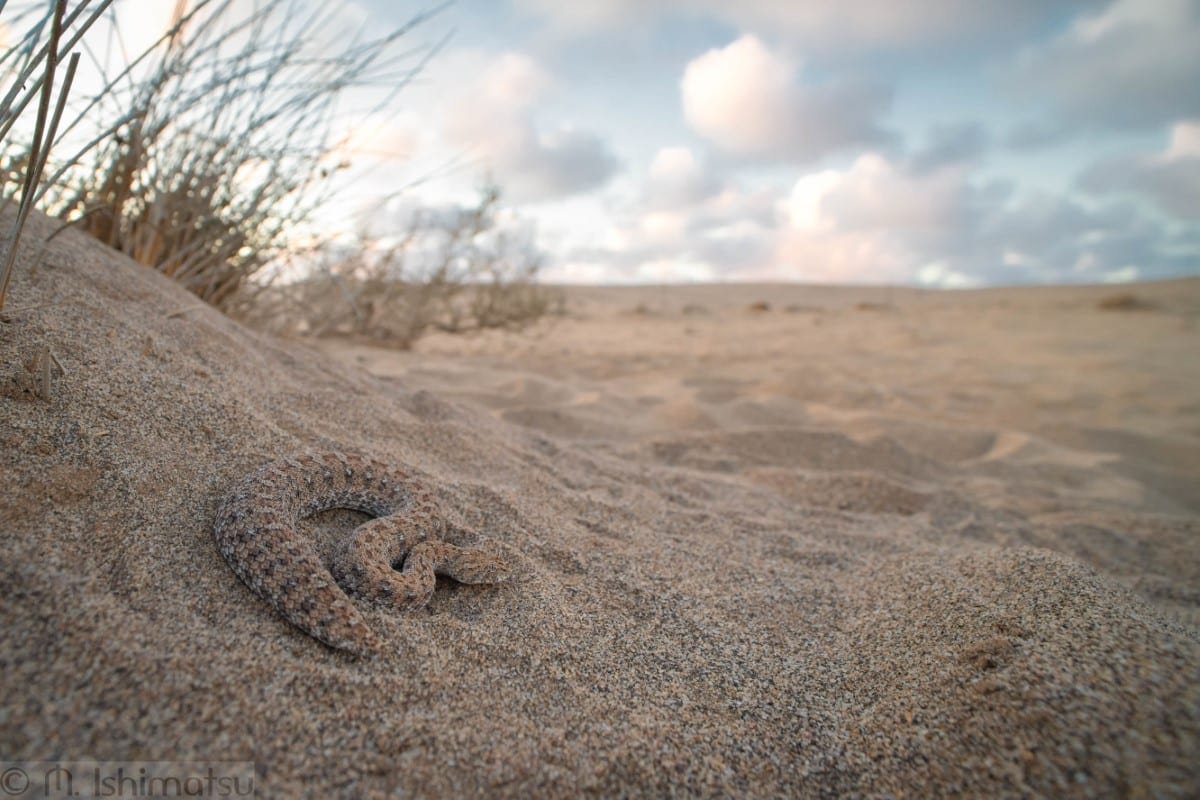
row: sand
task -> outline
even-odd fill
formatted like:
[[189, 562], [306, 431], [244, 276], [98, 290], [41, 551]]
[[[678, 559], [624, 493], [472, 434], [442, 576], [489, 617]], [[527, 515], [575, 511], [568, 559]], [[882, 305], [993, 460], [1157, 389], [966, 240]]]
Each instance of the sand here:
[[[793, 796], [1195, 796], [1200, 775], [1200, 279], [1131, 287], [1150, 309], [1101, 310], [1112, 287], [1038, 288], [955, 293], [779, 286], [570, 289], [566, 314], [523, 332], [423, 339], [412, 352], [270, 338], [239, 326], [164, 279], [67, 230], [39, 252], [52, 223], [31, 219], [0, 335], [0, 709], [0, 759], [254, 761], [263, 797], [682, 795]], [[237, 580], [214, 544], [211, 525], [219, 499], [241, 475], [271, 459], [306, 448], [357, 450], [404, 464], [423, 475], [461, 526], [497, 540], [517, 565], [515, 580], [498, 588], [440, 581], [428, 608], [409, 616], [363, 607], [388, 649], [374, 661], [337, 653], [292, 628]], [[320, 553], [364, 517], [334, 511], [304, 524]], [[56, 356], [45, 398], [42, 347]]]

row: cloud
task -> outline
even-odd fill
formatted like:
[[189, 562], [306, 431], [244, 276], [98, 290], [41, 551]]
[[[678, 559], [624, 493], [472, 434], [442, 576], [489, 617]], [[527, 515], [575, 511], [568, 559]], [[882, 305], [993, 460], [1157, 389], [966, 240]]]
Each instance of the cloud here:
[[866, 84], [813, 84], [804, 82], [796, 64], [783, 54], [770, 50], [757, 37], [746, 35], [724, 47], [708, 51], [688, 64], [680, 84], [685, 118], [695, 131], [728, 151], [741, 156], [810, 161], [849, 146], [877, 144], [890, 138], [876, 121], [890, 102], [890, 93]]
[[794, 280], [845, 283], [882, 281], [948, 287], [1030, 282], [1095, 282], [1151, 278], [1188, 273], [1200, 251], [1200, 245], [1183, 237], [1172, 239], [1162, 227], [1124, 203], [1092, 208], [1060, 195], [1044, 193], [1015, 194], [1008, 184], [974, 182], [966, 166], [954, 165], [923, 171], [869, 152], [843, 170], [826, 170], [801, 177], [787, 194], [776, 199], [775, 220], [758, 228], [756, 257], [717, 271], [725, 277], [765, 280]]
[[[792, 270], [799, 279], [851, 283], [866, 281], [911, 282], [925, 264], [940, 259], [951, 246], [955, 231], [975, 225], [972, 210], [977, 202], [963, 167], [946, 167], [925, 173], [906, 169], [873, 152], [858, 157], [847, 170], [827, 170], [800, 178], [779, 206], [786, 223], [778, 244], [776, 267], [781, 276]], [[959, 274], [947, 266], [943, 271], [946, 275]]]
[[1169, 144], [1163, 152], [1150, 155], [1122, 156], [1106, 160], [1092, 166], [1081, 175], [1079, 182], [1082, 189], [1101, 194], [1139, 194], [1148, 198], [1165, 212], [1185, 220], [1200, 221], [1200, 119], [1178, 123], [1173, 126]]
[[538, 132], [531, 123], [521, 127], [519, 137], [509, 142], [516, 145], [509, 150], [496, 150], [494, 167], [515, 196], [536, 199], [547, 199], [590, 191], [603, 185], [618, 170], [619, 162], [606, 143], [597, 135], [568, 126], [545, 132]]
[[1008, 80], [1011, 90], [1022, 97], [1037, 97], [1046, 102], [1052, 115], [1084, 128], [1146, 129], [1161, 126], [1181, 117], [1200, 116], [1200, 45], [1200, 5], [1194, 0], [1116, 0], [1100, 12], [1077, 19], [1064, 33], [1045, 44], [1026, 50], [1019, 58]]
[[450, 142], [478, 156], [511, 197], [519, 200], [538, 201], [587, 192], [604, 185], [618, 170], [619, 161], [606, 142], [597, 134], [566, 124], [550, 127], [540, 125], [533, 112], [553, 84], [548, 74], [529, 57], [514, 52], [484, 61], [465, 73], [482, 76], [451, 102], [443, 118], [443, 130]]
[[717, 13], [722, 13], [743, 26], [768, 30], [812, 48], [830, 52], [847, 48], [865, 48], [912, 49], [934, 44], [957, 46], [987, 44], [995, 46], [1028, 30], [1066, 8], [1081, 6], [1081, 2], [1055, 2], [1051, 0], [1012, 0], [1006, 3], [963, 3], [956, 0], [911, 0], [901, 3], [884, 0], [840, 0], [836, 3], [824, 2], [779, 3], [775, 0], [751, 0], [739, 3], [728, 3], [712, 0], [706, 4]]
[[544, 19], [553, 29], [563, 34], [582, 35], [598, 31], [606, 31], [618, 29], [631, 22], [658, 14], [670, 7], [673, 3], [660, 0], [605, 0], [597, 2], [561, 2], [557, 0], [513, 0], [516, 10]]
[[979, 48], [982, 44], [999, 47], [1070, 10], [1086, 6], [1086, 0], [1011, 0], [1005, 3], [963, 3], [958, 0], [911, 0], [900, 4], [891, 0], [841, 0], [837, 2], [780, 2], [773, 0], [632, 0], [565, 3], [560, 0], [516, 0], [517, 8], [545, 20], [552, 28], [564, 35], [583, 35], [604, 31], [618, 31], [635, 24], [671, 23], [671, 17], [711, 17], [738, 29], [767, 31], [802, 46], [809, 53], [835, 54], [850, 49], [877, 49], [911, 50], [936, 45]]
[[937, 125], [930, 132], [925, 144], [914, 153], [910, 160], [911, 168], [919, 173], [933, 171], [945, 166], [970, 163], [984, 154], [989, 147], [990, 137], [987, 131], [978, 123], [966, 122], [961, 123]]
[[645, 190], [647, 204], [655, 208], [668, 208], [695, 205], [719, 190], [720, 182], [714, 173], [699, 161], [689, 147], [664, 147], [657, 151], [650, 165]]
[[1004, 143], [1009, 147], [1016, 150], [1032, 150], [1061, 144], [1070, 140], [1076, 133], [1071, 126], [1060, 119], [1049, 120], [1043, 119], [1027, 120], [1014, 125], [1004, 137]]
[[658, 151], [632, 198], [613, 212], [612, 225], [603, 239], [604, 244], [570, 248], [558, 265], [549, 271], [553, 279], [662, 282], [717, 279], [761, 267], [773, 258], [776, 196], [768, 190], [748, 191], [717, 174], [712, 168], [700, 162], [688, 147], [667, 147]]
[[887, 280], [942, 286], [964, 286], [1003, 283], [1079, 281], [1094, 282], [1184, 274], [1194, 267], [1198, 247], [1171, 241], [1162, 227], [1125, 203], [1089, 208], [1065, 196], [1045, 193], [1015, 194], [1007, 184], [977, 184], [962, 165], [921, 173], [876, 154], [864, 154], [845, 170], [829, 170], [799, 179], [781, 207], [788, 223], [780, 236], [777, 273], [809, 280], [848, 282]]
[[[774, 211], [774, 196], [768, 192], [747, 191], [735, 186], [727, 186], [692, 207], [669, 210], [634, 210], [626, 218], [606, 256], [623, 274], [656, 280], [680, 279], [686, 276], [678, 271], [682, 267], [691, 278], [711, 280], [760, 268], [773, 258], [776, 218]], [[653, 265], [653, 272], [646, 273], [647, 264]]]
[[973, 201], [964, 168], [945, 168], [927, 173], [912, 172], [897, 166], [878, 154], [868, 153], [858, 157], [847, 171], [830, 170], [803, 177], [794, 186], [788, 200], [788, 215], [795, 229], [813, 231], [837, 229], [842, 231], [907, 233], [912, 234], [935, 233], [947, 228], [964, 224]]
[[[769, 280], [841, 283], [892, 283], [955, 287], [1018, 283], [1097, 282], [1155, 278], [1190, 273], [1200, 253], [1200, 238], [1193, 229], [1173, 232], [1128, 203], [1084, 204], [1063, 195], [1044, 192], [1019, 193], [1008, 183], [978, 180], [967, 163], [951, 161], [935, 167], [868, 151], [844, 168], [819, 170], [799, 177], [789, 189], [769, 188], [748, 189], [700, 167], [685, 147], [663, 150], [643, 179], [642, 191], [624, 207], [609, 211], [611, 224], [600, 245], [576, 246], [565, 251], [551, 273], [556, 280], [657, 281], [702, 280]], [[699, 173], [719, 189], [709, 192], [679, 193], [675, 206], [662, 202], [656, 185], [665, 178], [691, 180]], [[1197, 143], [1184, 133], [1171, 153], [1188, 153]]]

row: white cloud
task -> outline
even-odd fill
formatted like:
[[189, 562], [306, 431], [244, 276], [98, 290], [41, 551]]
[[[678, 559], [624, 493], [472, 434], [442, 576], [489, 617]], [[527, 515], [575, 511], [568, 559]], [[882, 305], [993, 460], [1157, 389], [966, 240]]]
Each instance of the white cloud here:
[[657, 151], [652, 160], [646, 182], [645, 192], [648, 205], [655, 208], [672, 208], [695, 205], [718, 191], [720, 187], [719, 181], [706, 165], [699, 160], [689, 147], [663, 147]]
[[606, 142], [598, 135], [567, 124], [544, 126], [535, 117], [535, 111], [553, 85], [553, 80], [536, 62], [523, 54], [507, 53], [491, 59], [467, 56], [459, 56], [474, 66], [457, 68], [464, 74], [482, 76], [455, 97], [443, 117], [443, 130], [451, 144], [465, 149], [482, 160], [484, 169], [492, 173], [509, 195], [518, 200], [538, 201], [586, 192], [602, 186], [617, 172], [618, 161]]
[[800, 178], [779, 208], [783, 221], [777, 242], [774, 277], [835, 282], [890, 281], [958, 288], [991, 283], [1112, 280], [1132, 275], [1151, 277], [1186, 271], [1187, 258], [1172, 251], [1161, 228], [1124, 205], [1092, 210], [1062, 197], [1040, 194], [1014, 197], [1005, 189], [975, 184], [963, 166], [944, 167], [931, 172], [893, 163], [880, 155], [867, 153], [845, 170], [828, 170]]
[[913, 265], [919, 257], [902, 240], [878, 234], [857, 234], [834, 231], [819, 233], [808, 231], [784, 231], [779, 238], [770, 269], [756, 274], [754, 278], [765, 280], [790, 280], [806, 282], [843, 284], [860, 283], [906, 283], [912, 278]]
[[1200, 220], [1200, 120], [1178, 122], [1172, 129], [1170, 140], [1165, 150], [1158, 154], [1126, 156], [1109, 159], [1094, 165], [1084, 172], [1080, 179], [1080, 187], [1098, 193], [1139, 194], [1148, 198], [1169, 214], [1188, 220]]
[[1171, 135], [1167, 150], [1163, 153], [1163, 161], [1172, 162], [1195, 158], [1200, 158], [1200, 119], [1190, 121], [1180, 122], [1173, 126]]
[[881, 280], [901, 283], [914, 279], [929, 253], [938, 253], [940, 241], [963, 223], [973, 197], [962, 168], [945, 168], [924, 174], [907, 171], [877, 154], [868, 153], [857, 158], [847, 170], [828, 170], [800, 178], [780, 207], [786, 223], [779, 241], [777, 255], [781, 270], [794, 270], [801, 279], [850, 283]]
[[685, 119], [695, 131], [737, 155], [810, 161], [847, 146], [877, 143], [888, 138], [876, 120], [890, 100], [886, 92], [866, 85], [818, 85], [804, 82], [797, 65], [785, 55], [767, 48], [758, 38], [747, 34], [723, 48], [710, 50], [687, 64], [681, 85]]
[[959, 223], [971, 200], [965, 172], [962, 168], [945, 168], [929, 173], [914, 173], [896, 166], [878, 154], [868, 153], [861, 156], [845, 172], [829, 171], [800, 179], [793, 189], [788, 204], [796, 203], [802, 214], [791, 217], [793, 226], [800, 228], [893, 232], [935, 232]]
[[1022, 53], [1010, 77], [1012, 92], [1024, 98], [1039, 97], [1049, 102], [1052, 114], [1081, 127], [1154, 128], [1184, 116], [1200, 115], [1200, 45], [1200, 11], [1195, 0], [1116, 0], [1099, 12], [1076, 20], [1065, 32], [1045, 45], [1036, 46]]
[[982, 280], [954, 270], [949, 265], [945, 260], [937, 260], [921, 266], [917, 271], [915, 277], [917, 283], [923, 286], [958, 289], [975, 287], [982, 285]]
[[[550, 274], [557, 280], [772, 280], [841, 283], [900, 283], [955, 288], [1001, 283], [1120, 280], [1157, 277], [1188, 272], [1198, 243], [1172, 234], [1128, 205], [1088, 207], [1059, 195], [1040, 193], [1016, 195], [1004, 184], [974, 181], [966, 163], [919, 169], [909, 161], [867, 151], [845, 168], [823, 170], [800, 176], [788, 191], [766, 188], [751, 190], [726, 180], [717, 191], [697, 201], [685, 195], [675, 207], [650, 203], [656, 181], [694, 175], [697, 165], [686, 149], [662, 151], [645, 177], [641, 193], [623, 207], [608, 210], [609, 227], [605, 234], [568, 249]], [[1188, 154], [1198, 145], [1190, 128], [1177, 134], [1168, 152]]]
[[641, 181], [617, 208], [609, 209], [610, 227], [603, 235], [593, 237], [593, 244], [569, 247], [561, 262], [549, 271], [555, 279], [571, 280], [638, 281], [712, 280], [764, 267], [773, 256], [776, 196], [768, 191], [748, 191], [726, 181], [696, 159], [690, 148], [670, 147], [659, 150]]

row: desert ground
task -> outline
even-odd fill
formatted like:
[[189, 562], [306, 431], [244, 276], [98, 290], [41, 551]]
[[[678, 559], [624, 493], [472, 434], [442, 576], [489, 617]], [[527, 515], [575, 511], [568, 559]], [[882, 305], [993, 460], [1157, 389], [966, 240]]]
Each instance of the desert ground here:
[[[254, 761], [261, 796], [1056, 796], [1192, 797], [1200, 786], [1200, 278], [1117, 287], [1049, 287], [940, 292], [879, 288], [752, 285], [567, 289], [566, 311], [524, 331], [427, 337], [405, 352], [340, 341], [279, 340], [240, 326], [159, 276], [68, 230], [41, 247], [54, 224], [31, 218], [0, 333], [0, 760]], [[440, 580], [428, 607], [409, 614], [363, 605], [361, 613], [386, 646], [377, 658], [358, 658], [323, 645], [286, 622], [236, 578], [213, 541], [213, 520], [222, 498], [240, 477], [272, 459], [311, 449], [361, 452], [419, 473], [455, 519], [465, 544], [488, 537], [515, 566], [512, 580], [492, 587]], [[341, 510], [301, 523], [321, 557], [365, 516]]]

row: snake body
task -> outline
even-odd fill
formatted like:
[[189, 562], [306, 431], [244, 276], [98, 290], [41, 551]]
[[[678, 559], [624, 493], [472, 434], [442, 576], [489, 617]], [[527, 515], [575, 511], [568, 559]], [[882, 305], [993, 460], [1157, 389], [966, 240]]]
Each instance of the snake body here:
[[[241, 580], [295, 626], [328, 645], [361, 656], [379, 652], [381, 642], [346, 592], [367, 601], [405, 611], [423, 607], [431, 597], [439, 573], [464, 583], [496, 583], [508, 578], [508, 564], [494, 555], [440, 541], [448, 525], [430, 489], [405, 470], [362, 455], [336, 452], [307, 452], [267, 464], [241, 479], [220, 504], [214, 524], [214, 537], [223, 556]], [[338, 544], [329, 568], [321, 560], [311, 542], [297, 531], [298, 520], [334, 508], [352, 509], [374, 516]]]

